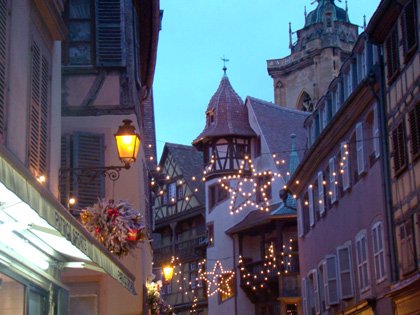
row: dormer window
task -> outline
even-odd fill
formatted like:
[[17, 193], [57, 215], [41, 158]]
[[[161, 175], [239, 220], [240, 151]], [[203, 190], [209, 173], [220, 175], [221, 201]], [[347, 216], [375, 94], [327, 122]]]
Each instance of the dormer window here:
[[206, 122], [207, 126], [209, 126], [213, 125], [215, 121], [214, 112], [213, 110], [206, 112]]

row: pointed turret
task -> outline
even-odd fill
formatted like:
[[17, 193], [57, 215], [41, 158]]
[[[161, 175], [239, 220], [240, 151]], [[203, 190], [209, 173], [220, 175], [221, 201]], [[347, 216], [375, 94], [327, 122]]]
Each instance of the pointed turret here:
[[212, 163], [210, 169], [217, 172], [229, 172], [238, 169], [240, 161], [244, 155], [250, 153], [250, 138], [256, 134], [251, 127], [248, 120], [248, 112], [242, 100], [232, 87], [224, 69], [224, 73], [219, 86], [209, 103], [206, 112], [206, 124], [204, 129], [198, 137], [193, 141], [193, 145], [198, 149], [204, 151], [205, 164]]

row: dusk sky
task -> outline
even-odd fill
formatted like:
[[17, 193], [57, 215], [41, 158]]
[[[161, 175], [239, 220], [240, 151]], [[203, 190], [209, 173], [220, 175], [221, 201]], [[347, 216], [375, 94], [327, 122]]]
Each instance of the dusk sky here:
[[[273, 86], [271, 77], [267, 73], [266, 60], [286, 57], [290, 52], [289, 45], [288, 22], [292, 22], [292, 32], [302, 28], [304, 24], [304, 6], [308, 13], [316, 8], [316, 1], [306, 0], [161, 0], [160, 5], [164, 12], [158, 47], [158, 54], [154, 86], [154, 97], [158, 162], [165, 142], [179, 143], [189, 145], [202, 130], [205, 124], [205, 111], [212, 95], [217, 89], [223, 74], [221, 56], [230, 60], [227, 64], [227, 74], [233, 87], [243, 100], [250, 96], [273, 102]], [[348, 0], [348, 9], [350, 20], [353, 24], [363, 26], [363, 14], [368, 22], [380, 0]], [[345, 8], [345, 2], [336, 1], [339, 7]], [[364, 30], [360, 28], [359, 33]]]

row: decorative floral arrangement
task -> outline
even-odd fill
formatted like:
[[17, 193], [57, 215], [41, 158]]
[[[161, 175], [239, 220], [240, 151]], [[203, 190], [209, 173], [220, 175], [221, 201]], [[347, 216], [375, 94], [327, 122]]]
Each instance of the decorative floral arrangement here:
[[83, 210], [81, 214], [81, 220], [86, 229], [107, 248], [110, 252], [119, 257], [126, 256], [132, 250], [137, 247], [138, 243], [147, 239], [146, 229], [144, 224], [142, 215], [136, 210], [131, 207], [131, 205], [124, 201], [104, 200], [99, 200], [96, 204]]
[[173, 310], [172, 306], [162, 299], [160, 292], [161, 286], [162, 286], [162, 282], [160, 281], [156, 281], [158, 282], [151, 282], [146, 284], [147, 292], [147, 303], [152, 315], [168, 314], [169, 315], [175, 314]]

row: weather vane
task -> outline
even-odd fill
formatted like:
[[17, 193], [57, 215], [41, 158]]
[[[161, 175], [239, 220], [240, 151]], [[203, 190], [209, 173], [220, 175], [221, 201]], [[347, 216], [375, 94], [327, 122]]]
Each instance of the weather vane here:
[[223, 60], [223, 69], [225, 77], [226, 75], [226, 70], [227, 70], [226, 66], [226, 62], [229, 62], [229, 59], [226, 59], [224, 55], [223, 57], [221, 57], [222, 62]]

